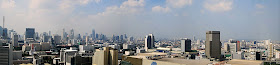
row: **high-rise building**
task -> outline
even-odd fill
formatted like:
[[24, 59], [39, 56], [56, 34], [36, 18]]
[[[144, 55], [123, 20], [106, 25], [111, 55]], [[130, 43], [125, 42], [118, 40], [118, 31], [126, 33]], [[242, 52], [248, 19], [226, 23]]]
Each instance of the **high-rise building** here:
[[7, 45], [9, 46], [2, 46], [1, 44], [0, 49], [0, 58], [1, 62], [0, 60], [0, 65], [13, 65], [13, 46], [10, 44]]
[[36, 39], [34, 38], [35, 36], [35, 28], [26, 28], [25, 37], [25, 39], [29, 38]]
[[206, 44], [205, 53], [207, 57], [207, 58], [211, 58], [220, 59], [221, 57], [221, 48], [220, 35], [220, 31], [207, 31], [206, 34]]
[[0, 25], [0, 36], [3, 36], [3, 29]]
[[93, 29], [92, 32], [92, 38], [94, 41], [95, 37], [95, 29]]
[[236, 48], [237, 46], [237, 51], [241, 51], [241, 45], [240, 41], [237, 41]]
[[70, 32], [70, 39], [74, 39], [74, 29], [71, 29]]
[[93, 57], [92, 58], [92, 65], [118, 65], [118, 51], [113, 49], [109, 47], [103, 47], [103, 50], [96, 50], [96, 52], [95, 52]]
[[3, 38], [6, 39], [8, 38], [8, 29], [7, 28], [3, 28]]
[[191, 50], [191, 40], [189, 39], [181, 39], [181, 52], [190, 52]]
[[90, 44], [89, 43], [89, 36], [86, 36], [85, 40], [86, 38], [86, 45]]
[[145, 51], [148, 51], [148, 49], [151, 49], [155, 47], [154, 42], [155, 39], [154, 38], [153, 34], [150, 34], [146, 36], [145, 39]]
[[62, 36], [62, 40], [63, 42], [67, 40], [66, 39], [67, 36], [65, 32], [65, 29], [63, 29]]
[[57, 35], [53, 35], [52, 39], [53, 37], [53, 45], [55, 45], [55, 46], [60, 43], [61, 37], [62, 36]]
[[18, 47], [19, 46], [18, 42], [18, 38], [19, 36], [18, 35], [14, 35], [12, 38], [12, 43], [14, 47]]

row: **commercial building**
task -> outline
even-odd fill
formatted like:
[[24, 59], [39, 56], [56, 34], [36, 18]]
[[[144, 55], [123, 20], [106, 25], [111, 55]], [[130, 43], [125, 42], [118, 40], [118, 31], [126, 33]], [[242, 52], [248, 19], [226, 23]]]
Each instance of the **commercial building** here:
[[211, 58], [220, 59], [221, 57], [221, 48], [220, 35], [220, 31], [207, 31], [206, 34], [206, 44], [205, 53], [207, 58]]
[[35, 28], [26, 28], [25, 37], [25, 39], [30, 38], [35, 39]]
[[189, 39], [181, 39], [181, 52], [190, 52], [191, 50], [191, 40]]
[[118, 65], [118, 50], [115, 50], [109, 47], [103, 47], [103, 49], [97, 50], [96, 51], [94, 54], [96, 54], [92, 57], [93, 61], [92, 59], [92, 65]]
[[154, 34], [150, 34], [146, 36], [145, 39], [145, 51], [148, 51], [148, 49], [151, 49], [155, 47], [154, 43], [155, 39], [153, 35]]

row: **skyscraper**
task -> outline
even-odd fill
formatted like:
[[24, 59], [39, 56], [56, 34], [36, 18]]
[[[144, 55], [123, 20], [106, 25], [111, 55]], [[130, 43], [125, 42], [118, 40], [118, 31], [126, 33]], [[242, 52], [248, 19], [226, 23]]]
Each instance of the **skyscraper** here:
[[206, 34], [206, 44], [205, 53], [207, 58], [211, 58], [220, 59], [221, 57], [221, 48], [220, 35], [220, 31], [207, 31]]
[[3, 28], [3, 38], [6, 39], [8, 38], [8, 29], [7, 28]]
[[26, 28], [25, 37], [26, 38], [31, 38], [36, 39], [34, 38], [35, 36], [35, 28]]
[[71, 29], [70, 32], [70, 39], [74, 39], [74, 29]]
[[92, 38], [94, 41], [95, 37], [95, 29], [93, 29], [92, 32]]
[[191, 40], [189, 39], [181, 39], [181, 52], [190, 52], [191, 50]]
[[149, 51], [147, 50], [150, 49], [154, 48], [154, 38], [153, 34], [150, 34], [146, 36], [145, 39], [145, 51]]
[[62, 36], [62, 40], [63, 42], [67, 40], [66, 39], [67, 36], [65, 32], [65, 29], [63, 29]]
[[12, 39], [12, 43], [14, 47], [18, 47], [19, 46], [18, 41], [18, 37], [20, 36], [16, 35], [13, 35]]

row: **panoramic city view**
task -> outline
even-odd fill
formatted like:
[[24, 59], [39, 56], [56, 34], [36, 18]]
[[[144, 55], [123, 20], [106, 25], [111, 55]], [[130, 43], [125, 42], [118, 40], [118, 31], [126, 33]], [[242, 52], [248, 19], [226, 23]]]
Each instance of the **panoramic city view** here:
[[0, 65], [280, 65], [280, 0], [0, 0]]

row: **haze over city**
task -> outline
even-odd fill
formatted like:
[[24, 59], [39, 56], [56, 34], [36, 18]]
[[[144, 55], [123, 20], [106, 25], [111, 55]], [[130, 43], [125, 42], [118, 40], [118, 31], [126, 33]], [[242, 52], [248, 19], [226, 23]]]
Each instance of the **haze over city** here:
[[125, 34], [137, 37], [143, 37], [147, 34], [152, 33], [159, 38], [182, 38], [187, 37], [191, 38], [194, 36], [198, 38], [205, 39], [205, 31], [214, 30], [221, 31], [221, 36], [222, 40], [233, 39], [264, 40], [262, 39], [280, 40], [280, 24], [279, 20], [280, 16], [280, 9], [279, 0], [207, 0], [58, 0], [2, 0], [0, 2], [0, 16], [5, 16], [6, 20], [5, 27], [16, 31], [20, 34], [23, 34], [28, 27], [36, 28], [36, 32], [42, 33], [50, 31], [54, 34], [61, 34], [64, 27], [67, 33], [73, 28], [75, 32], [83, 35], [86, 33], [90, 33], [92, 29], [96, 29], [96, 33], [101, 33], [111, 37], [114, 34]]

